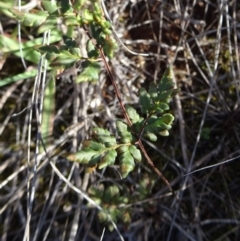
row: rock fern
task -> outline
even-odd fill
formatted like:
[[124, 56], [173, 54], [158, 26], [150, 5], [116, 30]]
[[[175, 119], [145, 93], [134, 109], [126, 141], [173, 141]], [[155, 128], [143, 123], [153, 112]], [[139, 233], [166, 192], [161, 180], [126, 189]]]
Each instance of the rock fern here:
[[120, 168], [120, 172], [123, 178], [127, 176], [134, 168], [136, 163], [142, 160], [141, 148], [138, 147], [139, 140], [143, 137], [147, 138], [151, 141], [156, 141], [158, 135], [166, 136], [169, 135], [169, 131], [172, 127], [174, 117], [172, 114], [168, 113], [170, 100], [175, 91], [174, 86], [173, 75], [171, 67], [168, 67], [159, 83], [151, 83], [151, 84], [148, 90], [141, 88], [139, 92], [139, 103], [141, 108], [139, 112], [131, 106], [126, 106], [126, 112], [131, 122], [130, 126], [123, 120], [116, 120], [116, 134], [112, 135], [109, 131], [101, 128], [94, 128], [92, 139], [83, 142], [82, 149], [75, 153], [68, 155], [67, 158], [72, 161], [76, 161], [87, 166], [92, 170], [97, 167], [101, 169], [114, 164], [118, 164]]

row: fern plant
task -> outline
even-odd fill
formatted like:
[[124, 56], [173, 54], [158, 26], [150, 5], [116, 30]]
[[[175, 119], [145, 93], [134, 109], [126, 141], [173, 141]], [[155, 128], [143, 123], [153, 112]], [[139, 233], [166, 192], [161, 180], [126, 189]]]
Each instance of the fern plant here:
[[[126, 111], [125, 116], [127, 117], [126, 122], [123, 120], [116, 120], [116, 135], [112, 135], [108, 130], [101, 128], [94, 128], [93, 131], [92, 139], [83, 141], [82, 148], [80, 151], [71, 154], [66, 157], [70, 160], [78, 162], [86, 165], [88, 170], [91, 171], [97, 168], [101, 169], [114, 164], [117, 162], [119, 164], [122, 177], [126, 177], [135, 168], [135, 163], [141, 161], [144, 154], [149, 163], [172, 191], [171, 187], [168, 181], [154, 165], [148, 156], [141, 142], [141, 137], [147, 138], [151, 141], [156, 141], [159, 135], [168, 136], [174, 120], [174, 116], [167, 112], [169, 109], [169, 103], [172, 96], [176, 91], [174, 85], [172, 68], [170, 66], [165, 72], [159, 83], [152, 83], [148, 90], [141, 88], [139, 94], [139, 99], [140, 109], [139, 113], [131, 106], [126, 106], [122, 111]], [[98, 211], [98, 218], [100, 222], [108, 225], [109, 230], [113, 230], [113, 226], [106, 214], [108, 212], [116, 223], [120, 219], [127, 227], [131, 221], [131, 207], [127, 205], [146, 198], [153, 185], [152, 180], [147, 177], [143, 177], [138, 186], [138, 190], [136, 190], [136, 197], [132, 196], [126, 186], [122, 185], [124, 189], [124, 195], [121, 195], [119, 189], [115, 184], [105, 188], [103, 184], [97, 187], [90, 187], [88, 192], [92, 199], [103, 207], [103, 211]]]
[[170, 66], [165, 72], [159, 83], [151, 83], [151, 84], [148, 90], [141, 88], [139, 94], [140, 114], [131, 106], [126, 106], [126, 113], [130, 121], [130, 124], [122, 120], [116, 120], [116, 135], [112, 135], [108, 130], [101, 128], [94, 128], [92, 139], [83, 141], [82, 148], [81, 150], [73, 154], [68, 155], [67, 158], [72, 161], [75, 161], [87, 165], [90, 171], [97, 167], [101, 169], [107, 166], [115, 164], [118, 161], [120, 168], [120, 172], [123, 178], [127, 176], [134, 168], [136, 162], [142, 161], [141, 144], [139, 148], [139, 145], [143, 136], [151, 141], [157, 141], [157, 135], [168, 136], [175, 116], [167, 112], [169, 109], [169, 104], [171, 97], [175, 91], [174, 86], [172, 69]]

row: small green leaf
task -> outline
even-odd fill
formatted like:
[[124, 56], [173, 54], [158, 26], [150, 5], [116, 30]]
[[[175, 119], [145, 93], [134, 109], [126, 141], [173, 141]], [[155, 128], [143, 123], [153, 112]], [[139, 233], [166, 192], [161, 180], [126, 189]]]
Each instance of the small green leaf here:
[[173, 115], [169, 114], [171, 113], [167, 113], [160, 117], [154, 115], [152, 116], [151, 117], [148, 122], [146, 126], [145, 125], [145, 130], [151, 132], [155, 132], [155, 133], [160, 131], [167, 130], [171, 129], [172, 125], [172, 123], [174, 119]]
[[82, 9], [83, 5], [85, 5], [88, 0], [77, 0], [72, 3], [73, 4], [73, 8], [76, 10], [80, 11]]
[[127, 211], [126, 210], [123, 214], [122, 219], [123, 219], [123, 223], [127, 224], [131, 223], [131, 216], [129, 212]]
[[92, 156], [87, 165], [87, 167], [86, 171], [90, 173], [96, 169], [97, 168], [97, 164], [98, 164], [101, 158], [101, 153], [99, 153], [95, 154], [94, 156]]
[[[101, 156], [104, 152], [105, 151], [105, 147], [101, 144], [93, 141], [91, 141], [88, 143], [88, 147], [86, 147], [79, 151], [73, 154], [67, 155], [69, 156], [65, 157], [71, 161], [75, 161], [83, 164], [92, 164], [98, 161]], [[91, 160], [91, 163], [90, 162]]]
[[98, 1], [95, 0], [91, 2], [93, 2], [93, 14], [98, 16], [101, 17], [102, 17], [102, 13], [101, 8], [99, 5]]
[[139, 123], [140, 117], [136, 110], [131, 106], [127, 105], [126, 108], [127, 113], [129, 117], [133, 124], [137, 123], [138, 121]]
[[64, 17], [64, 21], [65, 25], [69, 27], [72, 26], [78, 26], [79, 24], [79, 19], [74, 12], [69, 12], [65, 14]]
[[48, 16], [44, 22], [40, 25], [37, 31], [38, 34], [43, 33], [45, 31], [52, 29], [54, 29], [57, 24], [58, 18], [55, 16]]
[[104, 194], [104, 186], [102, 183], [98, 185], [97, 188], [93, 186], [90, 186], [88, 190], [89, 195], [91, 195], [91, 197], [96, 198], [94, 197], [102, 198]]
[[121, 154], [127, 151], [128, 149], [128, 145], [122, 145], [116, 149], [119, 154]]
[[72, 65], [77, 61], [81, 59], [81, 56], [77, 55], [73, 55], [70, 51], [66, 50], [60, 50], [60, 54], [58, 54], [54, 60], [52, 60], [51, 64], [50, 62], [50, 66], [68, 66], [68, 67]]
[[139, 180], [138, 186], [136, 192], [140, 193], [139, 194], [139, 199], [141, 200], [146, 199], [147, 195], [150, 194], [155, 183], [154, 179], [151, 178], [146, 174], [142, 176], [140, 182]]
[[77, 78], [76, 83], [85, 82], [89, 81], [96, 82], [98, 79], [101, 68], [99, 64], [100, 63], [95, 62], [85, 61], [82, 64], [83, 70], [79, 76]]
[[169, 66], [165, 71], [163, 77], [162, 76], [162, 81], [167, 83], [172, 82], [173, 82], [174, 78], [174, 76], [172, 66]]
[[155, 107], [155, 112], [156, 114], [160, 114], [164, 112], [164, 110], [157, 105]]
[[173, 89], [169, 89], [171, 90], [167, 90], [161, 91], [159, 92], [158, 99], [163, 102], [168, 103], [170, 102], [172, 93], [173, 91]]
[[119, 196], [120, 194], [120, 192], [118, 186], [114, 185], [110, 185], [112, 186], [109, 186], [106, 190], [104, 194], [104, 196], [106, 199], [107, 200], [112, 200], [113, 197], [115, 197], [115, 198]]
[[116, 145], [116, 138], [114, 136], [113, 137], [109, 131], [101, 128], [94, 128], [93, 131], [95, 137], [99, 142], [104, 143], [104, 144], [106, 147], [110, 147]]
[[85, 9], [83, 13], [84, 22], [85, 20], [88, 25], [90, 22], [93, 22], [93, 13], [91, 12], [87, 9]]
[[[113, 58], [114, 54], [114, 52], [117, 48], [118, 47], [116, 41], [113, 39], [109, 37], [106, 37], [104, 41], [103, 48], [105, 54], [107, 54], [105, 55], [111, 59]], [[109, 32], [108, 34], [110, 34]]]
[[123, 178], [124, 178], [134, 169], [135, 165], [134, 160], [132, 156], [129, 151], [127, 151], [122, 154], [121, 154], [119, 158], [120, 162], [120, 171]]
[[76, 47], [77, 48], [71, 48], [70, 51], [71, 54], [77, 56], [81, 56], [81, 52], [80, 48]]
[[173, 73], [171, 67], [165, 71], [165, 72], [163, 76], [158, 84], [153, 83], [155, 82], [150, 83], [149, 89], [148, 93], [144, 88], [140, 89], [140, 102], [142, 110], [143, 113], [147, 114], [151, 113], [159, 114], [163, 113], [167, 110], [169, 110], [169, 106], [168, 103], [169, 103], [173, 93], [174, 89]]
[[127, 125], [121, 121], [119, 120], [117, 120], [116, 123], [118, 133], [122, 142], [125, 143], [129, 143], [131, 142], [133, 138], [132, 139], [132, 135]]
[[169, 136], [169, 134], [168, 130], [162, 130], [164, 131], [160, 131], [159, 134], [162, 136]]
[[160, 103], [156, 105], [156, 110], [159, 112], [157, 113], [162, 113], [167, 110], [169, 110], [169, 105], [165, 103], [161, 102], [163, 103]]
[[79, 162], [83, 164], [88, 164], [90, 160], [97, 152], [95, 151], [92, 153], [93, 150], [85, 148], [80, 151], [76, 153], [71, 154], [66, 157], [68, 160], [76, 162]]
[[12, 18], [13, 17], [11, 13], [10, 15], [9, 9], [10, 11], [15, 5], [13, 1], [9, 1], [5, 0], [5, 3], [4, 1], [0, 1], [0, 12], [7, 15], [7, 16]]
[[157, 126], [155, 128], [157, 129], [155, 130], [160, 130], [160, 129], [164, 130], [168, 130], [171, 129], [172, 126], [170, 125], [173, 123], [168, 123], [164, 122], [164, 121], [163, 117], [161, 117], [156, 121], [154, 122], [152, 126]]
[[104, 146], [104, 145], [100, 143], [94, 141], [90, 141], [88, 145], [88, 147], [92, 149], [92, 150], [101, 151], [106, 148]]
[[101, 169], [107, 166], [112, 165], [115, 163], [115, 160], [117, 156], [117, 152], [115, 150], [111, 150], [109, 151], [108, 151], [106, 155], [101, 159], [99, 165], [98, 164], [99, 169]]
[[153, 82], [151, 82], [149, 87], [149, 91], [148, 91], [152, 99], [154, 100], [158, 99], [158, 92], [157, 85]]
[[140, 96], [139, 97], [140, 99], [139, 100], [141, 107], [142, 113], [147, 114], [150, 112], [151, 112], [152, 108], [152, 101], [149, 94], [148, 93], [144, 88], [141, 88], [139, 92]]
[[91, 58], [96, 58], [100, 55], [99, 54], [96, 48], [92, 42], [93, 41], [89, 39], [87, 42], [87, 48], [86, 46], [88, 57]]
[[139, 149], [136, 149], [138, 148], [134, 145], [131, 145], [129, 148], [129, 150], [131, 154], [135, 161], [140, 162], [141, 162], [142, 158], [142, 155]]
[[145, 137], [151, 141], [153, 142], [157, 141], [157, 137], [154, 133], [147, 131], [144, 133], [144, 137]]
[[163, 122], [168, 125], [171, 125], [174, 120], [174, 116], [172, 114], [168, 113], [167, 113], [163, 115], [162, 118]]
[[106, 213], [102, 211], [99, 211], [98, 214], [98, 218], [100, 222], [101, 223], [102, 223], [108, 220], [108, 217]]
[[[102, 26], [102, 30], [105, 34], [110, 35], [112, 32], [111, 27], [111, 23], [108, 21], [103, 21], [101, 25]], [[114, 39], [113, 41], [116, 43]], [[117, 47], [117, 44], [116, 45]]]
[[163, 102], [168, 103], [171, 97], [172, 93], [173, 90], [175, 85], [174, 81], [173, 70], [172, 72], [172, 67], [168, 67], [170, 68], [167, 68], [159, 83], [158, 82], [159, 97]]
[[15, 15], [17, 19], [21, 21], [24, 26], [37, 27], [41, 25], [47, 18], [48, 17], [48, 13], [44, 11], [38, 10], [33, 10], [35, 11], [31, 13], [27, 12], [23, 12], [19, 11], [18, 10], [13, 8], [14, 9], [10, 9], [14, 16]]
[[51, 14], [57, 11], [58, 10], [58, 6], [57, 6], [56, 2], [52, 1], [42, 1], [41, 3], [44, 9], [50, 14]]

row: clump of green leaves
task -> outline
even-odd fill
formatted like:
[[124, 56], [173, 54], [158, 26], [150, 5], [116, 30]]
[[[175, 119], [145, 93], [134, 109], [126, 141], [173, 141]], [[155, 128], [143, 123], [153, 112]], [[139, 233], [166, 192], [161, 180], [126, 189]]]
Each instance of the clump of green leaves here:
[[[113, 221], [117, 223], [118, 220], [122, 220], [124, 224], [128, 225], [131, 221], [130, 208], [125, 208], [124, 206], [128, 204], [130, 200], [129, 199], [130, 195], [122, 195], [121, 191], [117, 185], [111, 185], [107, 187], [106, 187], [102, 184], [98, 185], [100, 186], [95, 187], [91, 187], [88, 189], [88, 193], [91, 198], [98, 204], [102, 207], [104, 211], [99, 211], [98, 214], [98, 218], [101, 223], [105, 223], [108, 224], [108, 228], [112, 231], [114, 227], [113, 226], [111, 222], [110, 223], [106, 213], [108, 213], [111, 217]], [[129, 190], [125, 190], [126, 193]]]
[[168, 136], [170, 128], [171, 129], [174, 118], [172, 114], [166, 112], [169, 108], [169, 103], [172, 95], [175, 91], [174, 86], [172, 69], [169, 67], [164, 74], [160, 82], [156, 84], [154, 83], [151, 84], [148, 91], [143, 88], [140, 90], [139, 101], [141, 108], [141, 113], [138, 113], [137, 110], [130, 106], [125, 107], [127, 114], [131, 122], [131, 126], [130, 126], [122, 120], [116, 120], [116, 135], [112, 135], [109, 131], [101, 128], [95, 128], [93, 131], [93, 136], [91, 140], [87, 140], [83, 142], [83, 148], [76, 153], [68, 155], [67, 158], [72, 161], [76, 161], [86, 165], [91, 171], [97, 167], [100, 169], [112, 165], [116, 163], [119, 164], [121, 174], [124, 179], [134, 168], [136, 162], [140, 162], [142, 159], [142, 154], [138, 146], [138, 142], [141, 138], [142, 135], [152, 141], [157, 141], [157, 135]]
[[91, 186], [88, 190], [89, 195], [96, 203], [102, 207], [104, 211], [98, 211], [98, 217], [99, 221], [108, 225], [109, 230], [113, 230], [112, 222], [111, 224], [106, 213], [108, 213], [111, 217], [114, 222], [118, 223], [119, 220], [123, 220], [122, 221], [126, 227], [131, 223], [132, 213], [132, 205], [129, 204], [138, 202], [145, 199], [150, 195], [155, 182], [153, 176], [146, 174], [141, 177], [141, 178], [134, 188], [134, 192], [129, 186], [125, 185], [117, 186], [116, 184], [108, 185], [101, 184], [96, 186]]

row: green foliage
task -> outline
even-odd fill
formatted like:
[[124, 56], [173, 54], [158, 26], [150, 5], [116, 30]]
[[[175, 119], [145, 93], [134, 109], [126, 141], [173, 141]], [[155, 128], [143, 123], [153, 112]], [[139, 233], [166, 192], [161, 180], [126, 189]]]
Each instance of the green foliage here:
[[169, 67], [164, 74], [161, 80], [156, 85], [153, 81], [150, 85], [148, 93], [143, 87], [140, 91], [140, 101], [142, 113], [148, 114], [157, 113], [155, 114], [160, 114], [167, 110], [169, 110], [169, 106], [168, 104], [170, 101], [174, 88], [173, 75], [171, 67]]
[[37, 27], [44, 23], [46, 20], [48, 16], [48, 13], [46, 11], [38, 10], [37, 12], [33, 13], [23, 12], [13, 8], [14, 9], [11, 9], [12, 14], [16, 17], [17, 20], [21, 21], [21, 23], [25, 26], [33, 27]]
[[90, 81], [95, 82], [98, 80], [98, 76], [101, 69], [100, 64], [96, 62], [92, 62], [88, 60], [83, 62], [82, 63], [82, 67], [83, 69], [81, 75], [78, 76], [76, 80], [77, 83]]
[[106, 187], [105, 185], [101, 184], [97, 186], [93, 187], [93, 186], [88, 189], [88, 193], [91, 198], [99, 205], [103, 208], [105, 212], [101, 211], [98, 212], [98, 218], [100, 222], [108, 225], [109, 230], [113, 230], [112, 224], [108, 218], [106, 214], [107, 212], [111, 217], [116, 222], [120, 220], [127, 226], [131, 223], [132, 205], [128, 205], [132, 203], [138, 202], [147, 198], [149, 194], [151, 194], [153, 186], [155, 182], [153, 178], [145, 174], [141, 178], [137, 184], [133, 194], [131, 188], [127, 185], [122, 185], [121, 188], [114, 184]]
[[127, 125], [119, 120], [117, 129], [120, 136], [121, 134], [120, 141], [114, 136], [112, 136], [110, 132], [104, 129], [100, 128], [95, 128], [93, 131], [93, 140], [86, 140], [82, 142], [83, 148], [76, 153], [68, 155], [67, 159], [78, 162], [82, 164], [86, 164], [92, 172], [97, 166], [100, 170], [101, 169], [107, 166], [113, 165], [118, 157], [118, 161], [120, 166], [120, 170], [122, 177], [126, 177], [129, 172], [133, 170], [135, 165], [134, 161], [141, 162], [141, 154], [139, 150], [133, 145], [131, 145], [131, 142], [121, 142], [121, 140], [129, 140], [130, 133], [127, 129]]
[[116, 120], [116, 137], [114, 136], [108, 131], [101, 128], [95, 128], [93, 132], [94, 134], [92, 140], [83, 141], [83, 148], [76, 153], [68, 155], [67, 158], [72, 161], [76, 161], [83, 164], [87, 164], [93, 171], [95, 167], [102, 168], [118, 163], [121, 175], [124, 179], [135, 168], [135, 162], [140, 162], [142, 159], [142, 155], [137, 143], [141, 136], [142, 135], [152, 141], [156, 141], [158, 135], [167, 136], [169, 135], [169, 130], [171, 129], [174, 118], [172, 114], [166, 112], [169, 108], [169, 104], [171, 97], [175, 90], [174, 89], [173, 75], [171, 67], [169, 67], [164, 74], [161, 80], [158, 84], [152, 83], [150, 86], [148, 91], [142, 88], [140, 92], [139, 100], [141, 108], [141, 113], [138, 113], [132, 106], [126, 106], [126, 112], [133, 125], [130, 126], [121, 120]]
[[57, 15], [58, 7], [57, 5], [56, 2], [46, 1], [42, 1], [41, 3], [43, 7], [50, 15], [56, 13]]
[[[40, 34], [48, 30], [55, 31], [57, 25], [61, 20], [68, 28], [68, 32], [64, 34], [58, 30], [58, 37], [63, 36], [63, 42], [59, 43], [60, 38], [52, 40], [49, 45], [38, 43], [32, 45], [30, 51], [32, 52], [26, 54], [26, 58], [30, 58], [30, 61], [37, 63], [39, 60], [41, 54], [45, 56], [49, 64], [49, 69], [65, 69], [70, 67], [78, 61], [82, 61], [82, 71], [76, 79], [77, 83], [88, 81], [97, 81], [100, 72], [99, 55], [99, 49], [101, 48], [107, 57], [112, 58], [117, 45], [115, 40], [111, 35], [111, 24], [107, 21], [101, 8], [101, 1], [77, 1], [71, 6], [68, 1], [62, 1], [55, 2], [42, 1], [42, 5], [43, 9], [39, 10], [39, 9], [29, 12], [23, 12], [11, 7], [11, 5], [3, 3], [1, 5], [3, 13], [11, 16], [20, 21], [22, 26], [26, 26], [34, 28], [37, 33]], [[74, 31], [70, 30], [74, 27], [81, 27], [90, 31], [93, 39], [87, 40], [86, 49], [88, 56], [87, 58], [82, 56], [74, 35]], [[10, 46], [16, 45], [16, 50], [19, 54], [19, 47], [17, 42], [13, 44], [11, 38], [6, 42], [0, 38], [0, 45], [6, 46], [6, 43]], [[25, 49], [23, 48], [23, 53], [25, 53]]]
[[131, 143], [131, 142], [133, 139], [132, 135], [128, 126], [123, 122], [119, 120], [117, 120], [116, 123], [117, 128], [120, 139], [121, 142], [124, 143]]
[[96, 203], [101, 204], [102, 208], [106, 211], [105, 212], [101, 211], [98, 212], [98, 218], [101, 223], [107, 223], [108, 225], [109, 230], [113, 231], [113, 227], [112, 225], [109, 221], [107, 216], [106, 213], [110, 213], [109, 214], [115, 223], [116, 222], [120, 219], [123, 220], [124, 224], [129, 224], [131, 221], [130, 212], [131, 208], [121, 208], [118, 206], [122, 206], [129, 203], [129, 198], [125, 196], [127, 195], [122, 195], [118, 186], [116, 185], [112, 185], [106, 188], [103, 184], [102, 184], [97, 187], [93, 187], [89, 188], [88, 192], [91, 197]]

